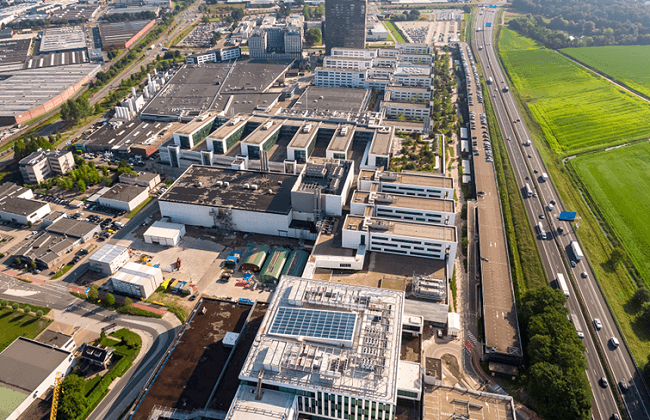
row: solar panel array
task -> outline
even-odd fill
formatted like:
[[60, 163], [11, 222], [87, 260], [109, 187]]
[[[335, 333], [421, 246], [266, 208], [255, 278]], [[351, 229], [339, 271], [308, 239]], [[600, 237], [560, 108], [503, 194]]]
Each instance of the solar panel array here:
[[301, 336], [320, 339], [339, 340], [351, 340], [353, 335], [356, 321], [356, 313], [327, 311], [320, 310], [280, 307], [278, 310], [270, 330], [270, 334]]

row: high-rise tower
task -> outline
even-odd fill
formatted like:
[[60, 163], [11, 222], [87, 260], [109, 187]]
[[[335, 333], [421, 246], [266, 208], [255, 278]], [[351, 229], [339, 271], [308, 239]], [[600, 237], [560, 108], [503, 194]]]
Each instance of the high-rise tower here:
[[366, 18], [367, 0], [325, 0], [325, 18], [324, 39], [326, 47], [326, 54], [329, 55], [333, 47], [355, 48], [365, 48], [366, 32]]

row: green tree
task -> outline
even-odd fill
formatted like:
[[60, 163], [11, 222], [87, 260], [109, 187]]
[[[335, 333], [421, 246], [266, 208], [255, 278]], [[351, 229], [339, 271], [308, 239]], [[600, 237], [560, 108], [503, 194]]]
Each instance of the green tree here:
[[305, 5], [303, 8], [303, 13], [305, 20], [311, 20], [313, 16], [312, 10], [309, 6]]
[[637, 308], [641, 308], [645, 303], [650, 303], [650, 291], [644, 286], [640, 286], [635, 292], [633, 296], [630, 299], [630, 303]]
[[35, 262], [33, 260], [30, 264], [30, 268], [33, 270], [36, 270], [37, 268], [37, 266]]
[[105, 300], [108, 305], [111, 306], [115, 305], [115, 298], [113, 294], [109, 293], [106, 296]]
[[409, 12], [409, 16], [408, 16], [410, 20], [418, 20], [420, 16], [420, 11], [417, 9], [411, 9]]
[[128, 307], [129, 307], [133, 306], [133, 302], [131, 298], [127, 297], [124, 299], [124, 303], [123, 306]]
[[209, 17], [204, 15], [201, 20], [202, 20], [202, 23], [207, 24], [211, 21], [210, 20]]
[[83, 193], [86, 192], [87, 188], [86, 189], [86, 184], [83, 180], [79, 180], [77, 183], [77, 185], [79, 192]]
[[14, 301], [11, 305], [11, 306], [13, 310], [17, 310], [19, 308], [19, 304], [15, 302]]
[[38, 310], [37, 312], [36, 310], [36, 316], [37, 318], [41, 318], [43, 316], [43, 312], [42, 310]]
[[620, 248], [616, 247], [612, 251], [609, 258], [608, 263], [611, 267], [613, 271], [619, 263], [622, 262], [625, 257], [625, 251]]
[[76, 420], [84, 412], [87, 407], [87, 401], [85, 397], [85, 383], [84, 379], [74, 374], [70, 374], [65, 377], [62, 384], [63, 390], [57, 413], [57, 420]]
[[96, 286], [92, 286], [88, 292], [87, 296], [89, 300], [94, 302], [98, 300], [99, 298], [99, 294], [98, 289]]
[[325, 10], [324, 5], [323, 3], [319, 3], [321, 4], [317, 5], [314, 11], [313, 16], [318, 19], [321, 19], [325, 14]]
[[112, 184], [112, 178], [109, 176], [104, 176], [102, 179], [105, 186], [108, 187]]
[[245, 13], [243, 9], [239, 8], [235, 8], [231, 13], [231, 17], [232, 17], [234, 21], [238, 22], [239, 21], [244, 17]]
[[307, 30], [305, 34], [305, 41], [308, 46], [321, 45], [322, 43], [322, 35], [320, 29], [316, 28], [312, 28], [308, 30]]
[[23, 263], [22, 262], [20, 258], [16, 258], [15, 260], [15, 264], [18, 266], [19, 266]]
[[3, 299], [1, 300], [0, 301], [0, 308], [4, 308], [8, 306], [8, 301]]
[[405, 117], [403, 113], [401, 112], [399, 112], [397, 118], [398, 121], [405, 121]]

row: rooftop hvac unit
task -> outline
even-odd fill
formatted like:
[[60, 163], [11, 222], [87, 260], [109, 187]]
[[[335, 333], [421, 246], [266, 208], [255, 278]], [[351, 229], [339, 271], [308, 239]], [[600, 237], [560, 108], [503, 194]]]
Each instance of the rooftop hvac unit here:
[[256, 190], [258, 189], [258, 185], [254, 184], [253, 183], [250, 187], [251, 190]]
[[312, 127], [312, 124], [306, 124], [303, 128], [303, 133], [309, 133]]
[[221, 187], [223, 185], [223, 181], [217, 181], [216, 185], [219, 187]]
[[246, 185], [245, 183], [243, 187], [244, 189], [248, 189], [250, 188], [250, 184], [246, 183]]
[[339, 133], [340, 136], [343, 136], [347, 135], [349, 128], [350, 127], [345, 126], [343, 127], [342, 127]]
[[273, 124], [273, 122], [271, 121], [269, 121], [265, 123], [262, 127], [263, 130], [268, 130]]

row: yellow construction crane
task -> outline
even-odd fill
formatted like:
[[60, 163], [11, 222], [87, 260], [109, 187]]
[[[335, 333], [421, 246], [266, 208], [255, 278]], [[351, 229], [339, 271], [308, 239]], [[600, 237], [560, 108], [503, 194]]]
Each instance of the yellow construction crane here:
[[52, 405], [51, 409], [50, 420], [56, 420], [57, 414], [59, 395], [60, 392], [63, 393], [63, 391], [61, 388], [63, 376], [61, 372], [57, 372], [55, 380], [52, 401]]

